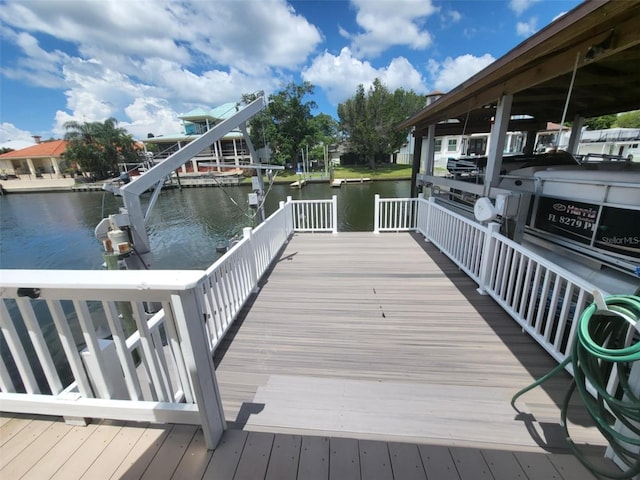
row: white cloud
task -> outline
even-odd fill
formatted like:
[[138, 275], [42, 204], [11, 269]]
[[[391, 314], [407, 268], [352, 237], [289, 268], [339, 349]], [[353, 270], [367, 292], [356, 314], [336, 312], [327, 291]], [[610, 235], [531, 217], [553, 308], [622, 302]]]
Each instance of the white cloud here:
[[509, 0], [509, 6], [517, 15], [521, 15], [525, 11], [530, 8], [533, 4], [538, 2], [542, 0]]
[[28, 131], [22, 130], [16, 127], [12, 123], [2, 122], [0, 125], [0, 148], [11, 148], [15, 150], [21, 149], [36, 144], [32, 137], [32, 133]]
[[21, 49], [24, 53], [17, 61], [14, 67], [3, 65], [0, 71], [9, 78], [15, 79], [26, 80], [31, 84], [38, 86], [49, 88], [61, 88], [64, 84], [63, 78], [60, 74], [60, 68], [70, 57], [64, 53], [58, 50], [48, 52], [41, 48], [36, 38], [29, 34], [24, 32], [18, 32], [6, 27], [2, 29], [2, 34], [7, 40], [11, 41]]
[[446, 26], [447, 26], [452, 23], [456, 23], [460, 21], [462, 18], [462, 14], [459, 12], [455, 10], [450, 10], [443, 12], [441, 15], [441, 22]]
[[528, 37], [534, 34], [537, 30], [537, 18], [533, 17], [527, 22], [517, 22], [516, 28], [517, 36]]
[[[5, 39], [18, 47], [22, 56], [11, 64], [4, 61], [0, 71], [7, 77], [43, 87], [64, 89], [67, 100], [66, 110], [56, 112], [53, 130], [56, 135], [64, 135], [63, 125], [67, 120], [100, 121], [112, 116], [140, 131], [162, 134], [165, 127], [175, 131], [175, 123], [169, 119], [196, 106], [211, 107], [224, 102], [240, 100], [241, 94], [258, 90], [269, 91], [290, 80], [286, 70], [299, 69], [322, 40], [320, 31], [297, 13], [285, 0], [203, 2], [195, 0], [176, 2], [168, 0], [111, 1], [73, 0], [65, 1], [35, 0], [28, 2], [7, 0], [0, 11], [0, 28]], [[56, 38], [56, 44], [67, 52], [45, 47], [46, 34]], [[151, 111], [162, 112], [156, 123], [152, 123]], [[168, 105], [172, 105], [176, 112], [167, 112]]]
[[432, 42], [431, 34], [423, 26], [425, 19], [439, 10], [431, 4], [431, 0], [403, 0], [399, 1], [383, 0], [376, 1], [366, 0], [350, 0], [357, 10], [356, 21], [363, 32], [347, 36], [352, 40], [351, 50], [357, 57], [375, 57], [391, 46], [405, 46], [417, 50], [427, 48]]
[[192, 42], [192, 47], [218, 63], [224, 64], [245, 72], [253, 72], [257, 65], [259, 69], [264, 65], [281, 68], [295, 68], [305, 61], [310, 53], [313, 52], [322, 39], [321, 33], [303, 17], [299, 16], [284, 0], [255, 1], [195, 2], [196, 12], [190, 12], [183, 18], [181, 24], [193, 35], [187, 38]]
[[36, 0], [29, 3], [9, 1], [0, 14], [2, 22], [28, 31], [45, 33], [75, 45], [83, 57], [102, 56], [106, 50], [116, 57], [120, 55], [135, 58], [155, 57], [188, 65], [197, 57], [203, 57], [206, 62], [228, 65], [244, 71], [253, 71], [256, 65], [260, 68], [264, 66], [284, 68], [292, 68], [300, 65], [323, 39], [320, 32], [303, 17], [299, 16], [284, 0], [203, 2], [199, 1], [173, 2], [169, 0], [110, 1], [98, 2], [89, 0], [57, 1]]
[[338, 56], [325, 52], [314, 59], [311, 65], [302, 71], [302, 78], [321, 88], [325, 91], [330, 102], [336, 105], [355, 94], [357, 86], [361, 84], [366, 88], [372, 85], [375, 78], [379, 78], [389, 89], [394, 90], [400, 88], [411, 89], [419, 93], [426, 93], [427, 89], [423, 79], [419, 72], [403, 57], [398, 57], [392, 60], [387, 67], [376, 68], [366, 61], [362, 61], [354, 57], [348, 47], [344, 47]]
[[462, 83], [487, 66], [495, 60], [493, 56], [488, 54], [478, 57], [468, 54], [454, 58], [448, 57], [441, 63], [434, 60], [429, 60], [427, 67], [432, 77], [434, 88], [441, 91], [447, 92]]
[[137, 68], [140, 77], [152, 80], [152, 83], [143, 83], [106, 67], [96, 60], [85, 61], [76, 59], [64, 67], [64, 76], [69, 88], [65, 91], [68, 111], [57, 111], [54, 132], [58, 135], [65, 135], [64, 123], [70, 120], [83, 121], [101, 121], [112, 116], [119, 119], [122, 126], [135, 136], [146, 137], [146, 133], [162, 134], [175, 133], [180, 130], [177, 118], [177, 113], [184, 113], [196, 106], [211, 107], [232, 100], [239, 100], [242, 93], [270, 87], [275, 88], [275, 78], [269, 78], [267, 82], [257, 77], [250, 77], [236, 71], [228, 72], [213, 70], [197, 75], [176, 63], [159, 59], [151, 59], [141, 62]]
[[147, 138], [147, 133], [153, 133], [153, 135], [178, 133], [182, 131], [182, 124], [171, 107], [165, 100], [151, 97], [135, 99], [133, 103], [126, 107], [125, 111], [131, 122], [121, 122], [120, 126], [126, 129], [136, 138]]

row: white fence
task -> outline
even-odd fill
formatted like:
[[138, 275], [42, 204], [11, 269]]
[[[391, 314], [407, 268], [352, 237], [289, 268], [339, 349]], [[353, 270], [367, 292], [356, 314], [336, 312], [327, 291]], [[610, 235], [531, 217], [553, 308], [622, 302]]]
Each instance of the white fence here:
[[[336, 196], [330, 200], [310, 201], [287, 201], [256, 230], [245, 229], [244, 238], [206, 271], [79, 271], [3, 270], [0, 279], [0, 327], [2, 331], [0, 365], [0, 407], [2, 411], [142, 421], [202, 424], [208, 447], [214, 447], [226, 427], [211, 356], [293, 231], [337, 232]], [[479, 290], [490, 295], [559, 362], [566, 358], [579, 314], [591, 300], [592, 285], [540, 257], [499, 234], [495, 223], [484, 227], [437, 204], [433, 199], [381, 199], [376, 195], [375, 231], [419, 231], [479, 284]]]
[[411, 231], [416, 229], [416, 223], [418, 202], [418, 198], [393, 198], [381, 199], [377, 193], [374, 200], [374, 233], [389, 232]]
[[337, 215], [337, 196], [333, 195], [331, 200], [297, 200], [293, 201], [291, 197], [287, 197], [287, 202], [293, 204], [293, 223], [295, 231], [302, 232], [330, 232], [334, 234], [338, 232]]
[[[499, 234], [499, 225], [494, 223], [485, 226], [458, 214], [438, 204], [432, 199], [376, 199], [376, 218], [374, 222], [378, 231], [417, 231], [444, 253], [478, 284], [478, 290], [491, 296], [550, 354], [561, 363], [570, 353], [569, 339], [573, 338], [579, 315], [586, 306], [593, 301], [592, 293], [597, 287]], [[402, 220], [389, 217], [389, 209], [398, 213]], [[612, 378], [610, 388], [615, 386], [616, 379]]]
[[212, 354], [250, 296], [257, 291], [259, 281], [294, 231], [337, 231], [336, 199], [327, 201], [281, 202], [280, 208], [255, 230], [245, 229], [244, 238], [206, 271], [93, 271], [3, 270], [0, 279], [0, 326], [4, 343], [0, 360], [0, 408], [7, 412], [59, 415], [71, 418], [91, 417], [164, 423], [170, 422], [202, 425], [207, 445], [214, 448], [226, 425], [218, 391]]

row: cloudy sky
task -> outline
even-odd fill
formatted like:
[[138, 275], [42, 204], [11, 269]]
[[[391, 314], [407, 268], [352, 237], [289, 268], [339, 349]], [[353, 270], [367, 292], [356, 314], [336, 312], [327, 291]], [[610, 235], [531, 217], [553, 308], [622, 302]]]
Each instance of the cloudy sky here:
[[579, 0], [303, 0], [299, 1], [267, 0], [0, 0], [0, 145], [19, 148], [32, 141], [31, 135], [61, 138], [64, 134], [63, 124], [69, 120], [100, 121], [113, 116], [136, 138], [181, 131], [178, 115], [197, 107], [212, 108], [223, 103], [239, 101], [242, 94], [262, 90], [270, 94], [290, 82], [310, 81], [314, 86], [318, 110], [335, 116], [336, 105], [354, 94], [358, 84], [369, 86], [377, 76], [391, 89], [402, 87], [423, 94], [433, 90], [448, 91], [578, 4]]

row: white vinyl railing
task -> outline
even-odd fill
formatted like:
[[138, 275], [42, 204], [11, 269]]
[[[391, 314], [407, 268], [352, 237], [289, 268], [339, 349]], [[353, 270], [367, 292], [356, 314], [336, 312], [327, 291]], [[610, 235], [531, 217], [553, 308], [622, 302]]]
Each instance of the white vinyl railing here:
[[[574, 336], [580, 314], [593, 300], [595, 286], [516, 243], [497, 233], [497, 227], [491, 225], [485, 248], [487, 269], [485, 269], [480, 288], [493, 297], [496, 301], [508, 313], [551, 355], [560, 363], [570, 354], [571, 342]], [[609, 293], [600, 291], [605, 295]]]
[[331, 200], [293, 200], [289, 196], [286, 203], [292, 203], [293, 209], [292, 213], [294, 230], [300, 232], [330, 232], [334, 234], [338, 232], [337, 213], [337, 196], [333, 195]]
[[[212, 355], [284, 245], [294, 231], [337, 232], [336, 196], [330, 200], [281, 202], [280, 208], [255, 230], [245, 229], [244, 238], [205, 271], [82, 271], [2, 270], [0, 277], [0, 328], [2, 332], [0, 363], [0, 410], [11, 412], [143, 421], [202, 424], [208, 447], [214, 448], [225, 426]], [[567, 357], [579, 313], [590, 301], [594, 286], [499, 234], [498, 224], [482, 225], [440, 206], [432, 199], [381, 199], [376, 195], [376, 232], [417, 230], [478, 283], [480, 292], [490, 295], [559, 362]]]
[[205, 271], [206, 279], [203, 284], [200, 300], [207, 330], [210, 351], [213, 353], [226, 332], [238, 315], [251, 294], [256, 292], [260, 278], [268, 269], [280, 250], [284, 245], [293, 231], [291, 218], [292, 202], [280, 203], [280, 209], [273, 214], [263, 223], [253, 230], [247, 227], [244, 231], [244, 238], [230, 249], [226, 254]]
[[[331, 200], [280, 203], [280, 208], [255, 230], [245, 229], [244, 238], [205, 271], [99, 271], [3, 270], [0, 276], [0, 326], [3, 342], [0, 360], [0, 409], [7, 412], [58, 415], [73, 419], [93, 417], [137, 421], [187, 423], [202, 425], [207, 445], [214, 448], [226, 426], [216, 380], [212, 354], [250, 296], [257, 291], [259, 281], [294, 231], [333, 231], [337, 229], [335, 197]], [[309, 217], [300, 224], [301, 212]]]
[[[1, 280], [0, 325], [7, 348], [0, 357], [1, 407], [3, 411], [57, 415], [79, 418], [93, 417], [140, 421], [202, 424], [208, 442], [215, 445], [224, 428], [224, 419], [215, 405], [204, 401], [216, 392], [215, 377], [203, 374], [214, 367], [205, 339], [203, 322], [192, 321], [201, 317], [196, 293], [202, 286], [203, 276], [201, 271], [89, 271], [3, 270]], [[146, 313], [155, 305], [163, 308], [158, 314]]]
[[[376, 216], [374, 223], [378, 231], [414, 230], [420, 233], [448, 257], [478, 284], [478, 291], [491, 296], [552, 356], [560, 363], [570, 354], [571, 343], [580, 313], [593, 299], [592, 292], [596, 289], [594, 285], [536, 254], [525, 247], [500, 234], [498, 224], [483, 225], [439, 205], [433, 198], [426, 200], [421, 197], [417, 199], [376, 199]], [[394, 209], [402, 219], [389, 218], [389, 209]], [[614, 373], [608, 387], [612, 389], [618, 384]], [[400, 223], [407, 217], [413, 219], [413, 223]], [[417, 211], [414, 215], [409, 205], [415, 205]]]
[[412, 231], [416, 229], [418, 198], [389, 198], [383, 199], [376, 193], [374, 201], [374, 233], [389, 232]]

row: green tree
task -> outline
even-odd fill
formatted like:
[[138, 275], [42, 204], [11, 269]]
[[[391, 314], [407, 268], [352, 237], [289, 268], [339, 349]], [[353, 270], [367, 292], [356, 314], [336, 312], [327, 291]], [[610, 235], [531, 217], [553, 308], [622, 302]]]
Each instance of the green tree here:
[[317, 143], [333, 143], [337, 140], [339, 125], [337, 121], [331, 116], [325, 113], [320, 113], [310, 120], [314, 131], [313, 136]]
[[68, 143], [65, 152], [65, 159], [76, 163], [85, 171], [100, 179], [107, 178], [114, 175], [118, 170], [118, 163], [125, 162], [135, 162], [138, 158], [135, 142], [130, 134], [123, 128], [119, 127], [116, 119], [109, 118], [103, 122], [81, 122], [71, 121], [64, 124], [66, 130], [65, 139]]
[[640, 128], [640, 110], [635, 110], [637, 111], [633, 111], [619, 114], [616, 119], [614, 123], [614, 127], [627, 128]]
[[325, 154], [325, 146], [337, 143], [338, 141], [338, 132], [339, 124], [333, 117], [325, 113], [321, 113], [311, 118], [310, 120], [313, 131], [312, 136], [307, 139], [309, 150], [310, 158], [314, 160], [324, 160]]
[[612, 127], [617, 118], [618, 117], [614, 114], [610, 115], [607, 115], [585, 119], [584, 124], [589, 130], [598, 130], [607, 129]]
[[14, 149], [9, 147], [4, 147], [0, 148], [0, 154], [8, 153], [9, 152], [14, 151]]
[[[314, 94], [314, 86], [307, 81], [299, 85], [292, 82], [279, 92], [269, 95], [266, 109], [255, 117], [249, 122], [251, 130], [251, 139], [255, 146], [259, 148], [268, 144], [272, 151], [272, 162], [280, 164], [293, 163], [297, 160], [303, 147], [309, 145], [309, 139], [314, 137], [314, 129], [311, 121], [312, 117], [311, 110], [317, 107], [315, 101], [305, 101], [305, 96]], [[244, 94], [243, 101], [247, 103], [255, 99], [255, 94]]]
[[396, 130], [396, 124], [420, 110], [424, 105], [425, 98], [412, 91], [397, 89], [392, 93], [377, 77], [366, 94], [363, 85], [359, 85], [354, 96], [338, 105], [338, 115], [340, 119], [340, 128], [348, 140], [350, 151], [359, 155], [375, 169], [376, 159], [381, 160], [395, 151], [405, 142], [410, 129]]

